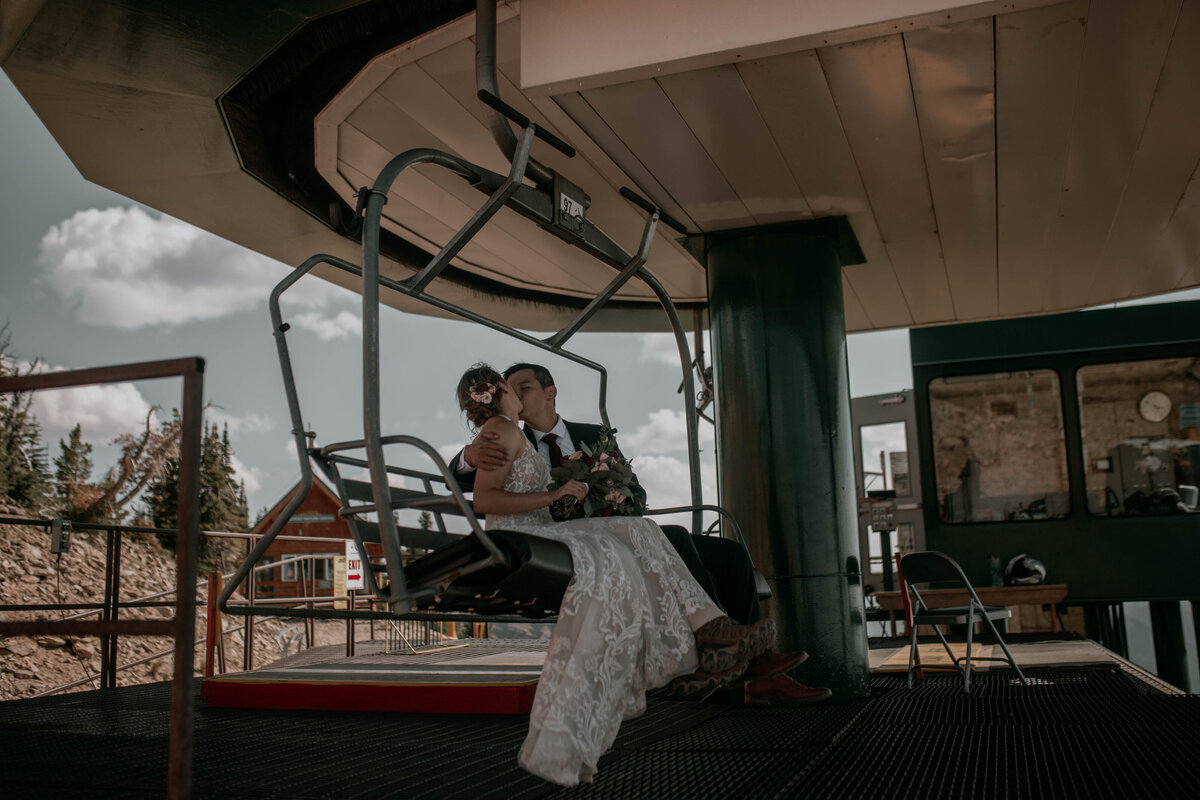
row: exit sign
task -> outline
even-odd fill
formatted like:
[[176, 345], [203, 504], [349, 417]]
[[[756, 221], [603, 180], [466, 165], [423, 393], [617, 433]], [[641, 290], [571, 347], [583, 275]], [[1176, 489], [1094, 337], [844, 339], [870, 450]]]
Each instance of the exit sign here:
[[354, 540], [347, 540], [345, 544], [346, 560], [346, 590], [361, 590], [365, 588], [365, 579], [366, 565], [360, 553]]

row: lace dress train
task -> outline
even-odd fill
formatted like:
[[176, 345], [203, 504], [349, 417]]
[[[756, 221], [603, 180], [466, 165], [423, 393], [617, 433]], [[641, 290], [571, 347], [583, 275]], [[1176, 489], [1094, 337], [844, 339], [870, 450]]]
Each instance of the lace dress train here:
[[[566, 543], [573, 557], [574, 575], [565, 593], [532, 707], [529, 730], [520, 754], [520, 765], [543, 778], [567, 786], [592, 780], [599, 757], [610, 748], [623, 721], [645, 710], [645, 692], [697, 669], [698, 657], [693, 630], [723, 614], [697, 584], [655, 523], [639, 517], [592, 518], [555, 523], [546, 508], [515, 515], [488, 515], [487, 528], [521, 531]], [[543, 490], [550, 480], [548, 466], [528, 442], [503, 486], [506, 491], [521, 493]]]

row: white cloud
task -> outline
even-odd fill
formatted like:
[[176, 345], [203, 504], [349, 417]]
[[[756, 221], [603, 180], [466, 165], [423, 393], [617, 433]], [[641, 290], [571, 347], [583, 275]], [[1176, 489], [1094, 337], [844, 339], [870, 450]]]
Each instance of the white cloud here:
[[[649, 421], [639, 426], [631, 435], [620, 435], [619, 439], [626, 454], [663, 454], [682, 451], [686, 452], [688, 446], [684, 411], [664, 409], [649, 412]], [[701, 447], [714, 441], [712, 426], [699, 419], [698, 436]]]
[[[80, 322], [130, 329], [153, 325], [177, 325], [196, 320], [215, 319], [260, 305], [288, 269], [284, 265], [171, 217], [154, 217], [137, 207], [82, 210], [52, 228], [43, 236], [39, 258], [47, 283], [67, 302], [73, 304]], [[320, 279], [305, 279], [285, 296], [291, 301], [309, 307], [322, 306], [343, 291]]]
[[[289, 462], [289, 468], [298, 462], [298, 453], [296, 443], [294, 437], [290, 436], [285, 440], [284, 448]], [[325, 480], [324, 476], [322, 474], [322, 480]], [[319, 442], [316, 446], [320, 447]], [[312, 446], [310, 439], [310, 446]]]
[[[632, 458], [631, 463], [641, 484], [645, 488], [650, 508], [667, 508], [691, 505], [690, 473], [686, 460], [670, 456], [645, 455]], [[716, 467], [711, 460], [701, 461], [701, 484], [704, 501], [708, 504], [717, 504]], [[670, 522], [690, 526], [690, 515], [683, 514], [666, 517], [654, 517], [655, 521], [661, 524]]]
[[210, 406], [204, 411], [209, 421], [214, 423], [221, 427], [228, 427], [230, 433], [270, 431], [274, 426], [272, 420], [259, 414], [253, 413], [241, 417], [227, 413], [224, 409], [216, 406]]
[[259, 491], [262, 487], [262, 480], [266, 473], [262, 469], [255, 467], [251, 467], [244, 462], [234, 454], [231, 457], [231, 464], [238, 479], [245, 484], [245, 489], [247, 494]]
[[[670, 333], [647, 333], [642, 338], [641, 362], [646, 363], [662, 363], [678, 368], [680, 364], [679, 353], [674, 334]], [[689, 359], [692, 359], [690, 339], [689, 341]]]
[[328, 341], [349, 336], [361, 336], [362, 324], [360, 316], [347, 310], [342, 310], [335, 317], [330, 317], [318, 312], [307, 312], [294, 316], [291, 321], [299, 327], [313, 332], [323, 341]]
[[[33, 394], [33, 412], [45, 430], [47, 441], [65, 436], [76, 424], [80, 424], [83, 440], [91, 442], [106, 442], [118, 435], [142, 430], [151, 407], [133, 383], [115, 383], [54, 390], [40, 390]], [[37, 372], [63, 372], [65, 367], [41, 365]], [[151, 424], [156, 425], [157, 421], [152, 419]]]

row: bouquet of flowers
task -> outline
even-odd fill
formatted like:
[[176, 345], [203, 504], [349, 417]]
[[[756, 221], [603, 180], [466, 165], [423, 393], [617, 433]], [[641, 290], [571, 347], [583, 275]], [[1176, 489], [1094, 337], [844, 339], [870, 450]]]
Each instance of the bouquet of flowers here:
[[582, 449], [565, 457], [560, 465], [552, 469], [550, 489], [556, 489], [572, 479], [588, 485], [589, 490], [582, 502], [571, 496], [564, 496], [550, 506], [551, 516], [557, 521], [598, 516], [640, 516], [644, 511], [643, 504], [630, 488], [634, 474], [629, 462], [618, 450], [614, 441], [615, 429], [605, 429], [593, 448], [582, 442]]

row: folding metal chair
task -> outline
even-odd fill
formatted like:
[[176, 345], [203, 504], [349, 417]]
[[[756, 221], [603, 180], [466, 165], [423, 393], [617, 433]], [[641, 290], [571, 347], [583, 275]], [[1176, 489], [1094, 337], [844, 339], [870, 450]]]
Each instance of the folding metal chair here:
[[[964, 692], [969, 692], [974, 624], [983, 621], [1005, 654], [1004, 658], [975, 656], [974, 661], [1008, 661], [1024, 685], [1028, 683], [992, 621], [1012, 617], [1009, 608], [984, 606], [959, 565], [944, 553], [933, 551], [905, 554], [900, 563], [904, 592], [911, 592], [914, 599], [910, 629], [911, 644], [907, 681], [908, 688], [912, 687], [914, 664], [917, 652], [917, 631], [919, 624], [931, 625], [957, 670], [964, 676]], [[940, 582], [959, 584], [966, 589], [969, 596], [969, 605], [930, 609], [914, 584]], [[966, 655], [956, 657], [938, 625], [965, 625], [967, 629]]]

